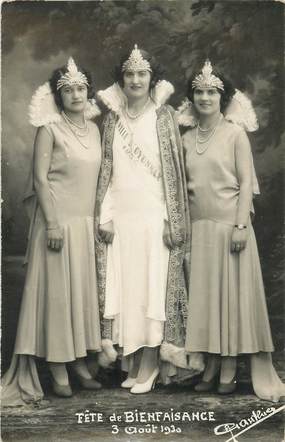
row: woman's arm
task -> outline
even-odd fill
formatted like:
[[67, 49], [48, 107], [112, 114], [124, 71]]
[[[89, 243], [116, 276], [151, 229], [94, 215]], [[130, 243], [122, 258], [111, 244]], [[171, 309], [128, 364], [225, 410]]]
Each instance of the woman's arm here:
[[236, 227], [234, 228], [231, 247], [232, 252], [238, 252], [245, 248], [247, 239], [248, 229], [248, 224], [250, 216], [250, 210], [252, 202], [252, 158], [251, 147], [247, 136], [244, 131], [240, 131], [236, 139], [235, 152], [235, 159], [237, 175], [240, 190], [239, 194], [237, 211], [235, 224], [238, 226], [247, 226], [240, 230]]
[[36, 135], [34, 154], [34, 185], [38, 200], [46, 221], [47, 235], [47, 244], [49, 248], [57, 251], [61, 250], [63, 243], [63, 235], [62, 228], [59, 226], [55, 210], [50, 193], [48, 182], [48, 173], [50, 168], [53, 146], [53, 140], [52, 136], [45, 127], [40, 127]]
[[109, 183], [104, 199], [102, 203], [100, 216], [99, 233], [100, 236], [103, 241], [107, 243], [112, 243], [114, 235], [113, 216], [112, 198], [111, 193], [111, 183]]

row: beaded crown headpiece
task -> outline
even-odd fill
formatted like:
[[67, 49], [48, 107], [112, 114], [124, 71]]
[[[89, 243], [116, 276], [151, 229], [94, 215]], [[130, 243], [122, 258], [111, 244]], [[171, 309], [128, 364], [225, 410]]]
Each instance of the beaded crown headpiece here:
[[196, 88], [197, 87], [201, 88], [210, 87], [215, 87], [223, 91], [224, 89], [224, 85], [222, 81], [219, 78], [212, 74], [213, 69], [210, 60], [207, 59], [202, 69], [201, 73], [196, 76], [192, 82], [192, 89]]
[[76, 84], [89, 86], [89, 84], [86, 75], [80, 72], [77, 67], [72, 57], [71, 56], [68, 60], [67, 67], [67, 72], [61, 76], [57, 83], [57, 90], [64, 86], [70, 86]]
[[146, 70], [150, 72], [152, 72], [152, 70], [149, 62], [145, 59], [143, 57], [140, 50], [138, 48], [136, 43], [134, 47], [134, 48], [131, 52], [129, 58], [123, 63], [122, 68], [122, 72], [126, 71], [127, 70], [137, 71], [142, 70]]

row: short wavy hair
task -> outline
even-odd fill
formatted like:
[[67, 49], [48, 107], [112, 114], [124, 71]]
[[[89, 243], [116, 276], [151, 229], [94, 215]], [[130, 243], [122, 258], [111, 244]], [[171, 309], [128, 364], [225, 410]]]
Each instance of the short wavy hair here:
[[[163, 78], [165, 71], [161, 64], [157, 61], [155, 57], [150, 54], [145, 50], [140, 48], [141, 53], [143, 58], [148, 61], [152, 70], [151, 75], [150, 88], [153, 88], [157, 83], [159, 81]], [[122, 68], [125, 61], [127, 61], [131, 54], [132, 50], [130, 50], [122, 56], [119, 64], [115, 68], [113, 76], [115, 81], [118, 82], [121, 87], [124, 87], [124, 79], [123, 81], [124, 72], [122, 72]]]
[[[218, 90], [221, 96], [221, 100], [220, 104], [221, 108], [221, 112], [223, 113], [227, 107], [235, 93], [235, 89], [231, 82], [221, 73], [217, 70], [212, 70], [212, 74], [219, 78], [223, 83], [224, 87], [224, 91], [219, 89]], [[196, 76], [202, 73], [201, 70], [192, 74], [188, 81], [187, 86], [187, 96], [189, 100], [193, 103], [194, 103], [194, 92], [195, 88], [192, 88], [192, 83]]]
[[[52, 93], [53, 93], [56, 104], [60, 110], [63, 110], [63, 104], [61, 95], [60, 90], [61, 89], [57, 90], [57, 83], [60, 78], [67, 72], [67, 68], [68, 67], [64, 66], [54, 70], [50, 79], [49, 78], [49, 82], [51, 89]], [[87, 89], [87, 98], [90, 99], [95, 97], [95, 93], [93, 85], [92, 77], [90, 72], [78, 67], [78, 70], [86, 76], [88, 82]]]

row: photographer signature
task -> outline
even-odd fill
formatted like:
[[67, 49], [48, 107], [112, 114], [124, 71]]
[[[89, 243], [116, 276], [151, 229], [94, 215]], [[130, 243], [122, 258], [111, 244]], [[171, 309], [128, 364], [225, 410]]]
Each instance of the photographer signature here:
[[216, 426], [214, 430], [215, 435], [230, 435], [231, 437], [225, 441], [228, 442], [232, 441], [234, 442], [238, 442], [237, 437], [274, 415], [285, 409], [285, 405], [283, 405], [277, 409], [274, 407], [269, 407], [264, 410], [264, 409], [253, 411], [249, 418], [245, 418], [241, 420], [237, 423], [227, 423]]

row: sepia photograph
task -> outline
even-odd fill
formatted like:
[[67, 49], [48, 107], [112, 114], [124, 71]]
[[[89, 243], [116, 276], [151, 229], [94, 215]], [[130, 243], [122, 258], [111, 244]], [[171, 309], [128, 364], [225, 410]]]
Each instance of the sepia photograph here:
[[284, 442], [285, 378], [284, 342], [285, 332], [284, 297], [285, 264], [284, 241], [284, 1], [264, 0], [92, 0], [52, 1], [16, 0], [1, 3], [2, 250], [1, 291], [1, 441], [6, 442], [151, 442], [155, 441], [250, 442]]

